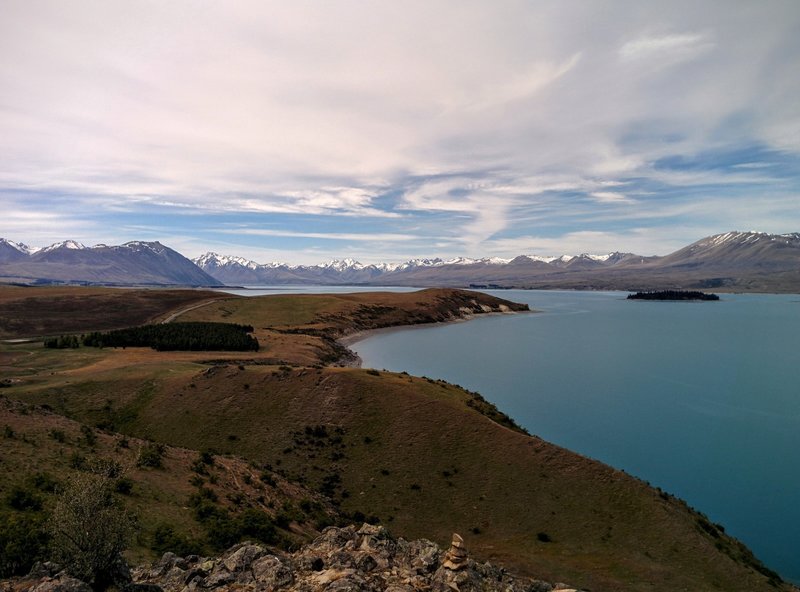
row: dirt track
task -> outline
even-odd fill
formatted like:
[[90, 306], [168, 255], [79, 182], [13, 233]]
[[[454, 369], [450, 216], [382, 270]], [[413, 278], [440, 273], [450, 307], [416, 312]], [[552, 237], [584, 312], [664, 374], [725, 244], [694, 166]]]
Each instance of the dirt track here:
[[171, 314], [161, 321], [161, 324], [164, 324], [172, 322], [178, 317], [190, 311], [201, 308], [219, 300], [224, 298], [220, 298], [207, 300], [182, 309]]

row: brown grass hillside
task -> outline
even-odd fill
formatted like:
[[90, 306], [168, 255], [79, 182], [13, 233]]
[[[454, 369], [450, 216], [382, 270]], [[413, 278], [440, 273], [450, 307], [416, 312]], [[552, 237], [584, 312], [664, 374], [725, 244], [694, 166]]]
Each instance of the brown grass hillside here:
[[[508, 421], [478, 395], [444, 382], [371, 370], [319, 366], [321, 349], [312, 343], [306, 351], [277, 337], [328, 341], [335, 336], [404, 319], [434, 320], [451, 318], [474, 293], [454, 291], [429, 291], [407, 295], [272, 297], [219, 301], [187, 313], [180, 318], [252, 323], [265, 344], [257, 354], [209, 366], [202, 361], [227, 357], [217, 353], [162, 353], [144, 349], [46, 351], [36, 344], [5, 346], [5, 375], [15, 379], [5, 394], [95, 426], [192, 450], [212, 449], [276, 471], [288, 480], [328, 496], [351, 519], [377, 519], [400, 537], [428, 537], [446, 545], [452, 532], [462, 533], [475, 558], [490, 559], [518, 571], [552, 581], [566, 581], [590, 590], [789, 590], [756, 561], [746, 548], [678, 500], [620, 472], [500, 424]], [[296, 367], [269, 362], [289, 357]]]
[[111, 424], [122, 432], [195, 449], [211, 447], [276, 469], [290, 479], [332, 495], [345, 513], [375, 516], [401, 536], [432, 538], [445, 544], [452, 531], [465, 533], [474, 554], [546, 579], [569, 581], [593, 590], [691, 589], [746, 590], [766, 589], [766, 579], [746, 565], [751, 559], [747, 551], [677, 501], [624, 474], [534, 438], [502, 427], [466, 405], [473, 397], [457, 387], [407, 376], [348, 369], [301, 369], [224, 366], [209, 369], [183, 368], [144, 383], [140, 377], [113, 371], [23, 396], [90, 423]]
[[0, 339], [37, 337], [65, 333], [77, 333], [126, 327], [158, 320], [171, 312], [222, 297], [218, 292], [199, 290], [126, 289], [77, 287], [28, 287], [0, 285]]
[[[160, 528], [169, 528], [194, 552], [211, 551], [203, 525], [197, 520], [190, 499], [200, 491], [211, 492], [217, 506], [234, 516], [248, 509], [257, 509], [285, 527], [277, 530], [275, 543], [291, 546], [308, 539], [320, 523], [328, 523], [336, 519], [336, 513], [324, 498], [262, 467], [237, 457], [202, 454], [195, 450], [170, 446], [160, 446], [154, 442], [88, 426], [54, 413], [46, 407], [32, 406], [0, 395], [0, 465], [3, 475], [0, 485], [0, 525], [4, 519], [14, 519], [14, 512], [36, 524], [38, 519], [44, 520], [58, 493], [72, 477], [81, 472], [112, 472], [119, 500], [139, 518], [137, 540], [130, 554], [131, 560], [153, 559], [155, 547], [154, 534]], [[158, 451], [158, 462], [143, 463], [141, 458], [154, 450]], [[19, 500], [23, 494], [31, 498], [20, 507]], [[290, 520], [285, 523], [278, 518], [282, 515]]]

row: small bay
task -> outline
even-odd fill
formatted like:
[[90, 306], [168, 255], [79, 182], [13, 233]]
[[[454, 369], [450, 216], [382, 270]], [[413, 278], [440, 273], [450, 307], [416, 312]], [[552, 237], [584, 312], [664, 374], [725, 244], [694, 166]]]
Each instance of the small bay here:
[[535, 435], [625, 471], [682, 498], [748, 545], [764, 563], [790, 581], [800, 580], [800, 295], [721, 295], [720, 302], [649, 302], [625, 300], [626, 292], [494, 291], [494, 295], [528, 304], [539, 313], [478, 318], [469, 322], [376, 334], [352, 346], [366, 366], [444, 379], [481, 393]]

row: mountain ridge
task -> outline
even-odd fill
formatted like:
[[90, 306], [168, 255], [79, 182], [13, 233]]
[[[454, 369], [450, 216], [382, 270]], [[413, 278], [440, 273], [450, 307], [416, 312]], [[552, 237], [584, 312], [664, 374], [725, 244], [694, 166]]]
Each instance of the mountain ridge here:
[[0, 239], [0, 279], [22, 283], [46, 284], [71, 283], [98, 285], [162, 285], [215, 286], [221, 283], [181, 254], [158, 242], [134, 241], [112, 246], [101, 244], [89, 247], [73, 240], [66, 240], [38, 249], [33, 249], [22, 243], [16, 243], [7, 239]]
[[[556, 256], [546, 256], [534, 254], [521, 254], [511, 258], [491, 257], [476, 258], [458, 257], [448, 259], [436, 258], [417, 258], [398, 263], [386, 262], [364, 264], [354, 258], [335, 259], [313, 265], [308, 265], [274, 261], [263, 264], [241, 256], [223, 255], [210, 251], [191, 260], [201, 267], [208, 265], [240, 264], [252, 269], [261, 268], [284, 268], [292, 270], [315, 268], [334, 268], [339, 270], [350, 269], [358, 270], [368, 268], [390, 271], [395, 271], [412, 267], [439, 267], [449, 265], [472, 265], [476, 264], [503, 265], [524, 260], [564, 266], [580, 261], [588, 261], [611, 264], [636, 259], [651, 261], [670, 257], [670, 255], [658, 256], [644, 256], [628, 252], [615, 251], [605, 254], [584, 252], [577, 255], [564, 254]], [[705, 237], [671, 254], [679, 253], [689, 248], [696, 250], [703, 246], [717, 246], [739, 240], [748, 243], [753, 243], [765, 237], [771, 241], [782, 241], [787, 244], [800, 241], [800, 233], [770, 234], [757, 231], [731, 231]]]
[[655, 289], [707, 289], [760, 292], [800, 292], [800, 233], [772, 234], [753, 231], [732, 231], [705, 237], [665, 256], [646, 256], [624, 252], [552, 256], [525, 254], [510, 258], [491, 257], [417, 258], [406, 261], [364, 264], [353, 258], [337, 259], [314, 265], [296, 265], [275, 261], [262, 264], [245, 257], [208, 252], [191, 260], [158, 242], [133, 241], [117, 246], [100, 244], [88, 247], [74, 240], [67, 240], [42, 248], [36, 248], [6, 239], [0, 239], [0, 281], [30, 284], [67, 283], [97, 285], [175, 285], [198, 286], [247, 285], [356, 285], [423, 287], [437, 286], [482, 288], [640, 290]]
[[666, 256], [645, 256], [617, 251], [603, 255], [589, 254], [552, 256], [522, 255], [509, 259], [499, 258], [470, 259], [462, 257], [446, 260], [439, 258], [415, 259], [400, 263], [363, 264], [353, 259], [337, 260], [313, 266], [272, 262], [264, 265], [246, 259], [209, 253], [193, 260], [197, 265], [225, 284], [350, 284], [420, 286], [438, 285], [507, 288], [556, 288], [633, 290], [651, 288], [718, 288], [748, 291], [800, 291], [800, 233], [776, 235], [764, 233], [733, 231], [703, 238]]

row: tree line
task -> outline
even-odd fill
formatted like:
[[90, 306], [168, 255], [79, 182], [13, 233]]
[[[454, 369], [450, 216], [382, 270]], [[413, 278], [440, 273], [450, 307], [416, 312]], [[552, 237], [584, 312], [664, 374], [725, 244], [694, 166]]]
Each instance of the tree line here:
[[[253, 332], [253, 326], [227, 323], [199, 322], [185, 322], [141, 326], [104, 332], [94, 332], [81, 336], [80, 344], [90, 347], [150, 347], [158, 351], [258, 351], [259, 347], [258, 339], [249, 334]], [[79, 341], [76, 336], [62, 336], [45, 340], [45, 347], [61, 349], [78, 347]]]

